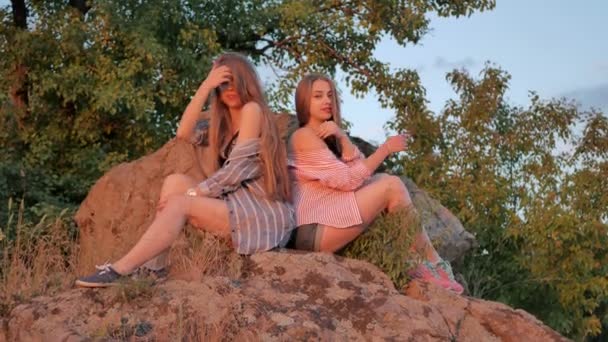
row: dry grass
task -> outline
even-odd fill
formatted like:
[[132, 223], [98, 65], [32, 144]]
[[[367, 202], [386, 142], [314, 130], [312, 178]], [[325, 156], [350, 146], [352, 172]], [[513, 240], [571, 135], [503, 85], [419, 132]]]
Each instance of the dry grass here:
[[[73, 283], [79, 263], [79, 249], [77, 236], [72, 233], [75, 229], [71, 225], [71, 213], [65, 210], [53, 219], [44, 217], [36, 224], [26, 222], [23, 217], [24, 209], [22, 204], [16, 211], [10, 201], [9, 212], [15, 212], [8, 220], [5, 227], [0, 226], [0, 317], [6, 317], [15, 306], [27, 302], [38, 295], [52, 295], [73, 287]], [[204, 277], [210, 275], [221, 275], [236, 279], [241, 277], [245, 263], [243, 257], [235, 253], [226, 241], [194, 229], [186, 229], [174, 245], [170, 253], [171, 267], [169, 278], [203, 282]], [[227, 330], [233, 330], [230, 320], [222, 320], [220, 324], [206, 324], [190, 313], [182, 312], [166, 337], [172, 339], [177, 336], [180, 341], [220, 341], [225, 339]], [[157, 288], [151, 279], [127, 279], [118, 286], [101, 291], [111, 291], [111, 295], [106, 297], [108, 307], [117, 302], [124, 303], [145, 301], [157, 294]], [[91, 335], [96, 338], [115, 340], [146, 340], [151, 337], [161, 337], [151, 330], [152, 324], [146, 321], [131, 322], [121, 321], [102, 328]], [[245, 336], [239, 331], [240, 340], [256, 340], [251, 336]]]
[[[76, 275], [79, 263], [79, 249], [77, 237], [72, 233], [75, 227], [70, 227], [72, 213], [65, 210], [53, 219], [43, 217], [36, 225], [23, 220], [24, 207], [22, 203], [15, 215], [11, 215], [5, 227], [0, 227], [0, 317], [6, 316], [17, 305], [28, 301], [33, 297], [41, 295], [50, 295], [71, 288]], [[236, 254], [226, 241], [195, 229], [186, 229], [174, 245], [170, 253], [171, 267], [170, 278], [194, 281], [202, 281], [206, 275], [221, 275], [236, 279], [242, 276], [244, 265], [244, 257]], [[129, 302], [138, 298], [148, 298], [155, 295], [153, 281], [144, 280], [128, 280], [113, 290], [115, 302]], [[9, 212], [14, 212], [13, 203], [9, 201]]]
[[[79, 248], [77, 238], [72, 232], [70, 213], [65, 211], [53, 219], [43, 217], [36, 225], [23, 220], [24, 209], [22, 205], [15, 215], [10, 217], [0, 236], [4, 236], [0, 241], [0, 317], [5, 316], [17, 305], [39, 295], [51, 295], [72, 287], [78, 263]], [[169, 278], [203, 282], [205, 276], [218, 275], [239, 279], [245, 270], [245, 258], [235, 253], [226, 241], [195, 229], [186, 229], [173, 246], [170, 254], [171, 268]], [[404, 280], [402, 271], [406, 265], [406, 260], [413, 258], [409, 247], [416, 229], [420, 227], [419, 219], [415, 212], [404, 212], [379, 218], [359, 244], [359, 258], [378, 263], [389, 271], [393, 271], [392, 277], [397, 283]], [[164, 332], [183, 341], [219, 341], [231, 336], [240, 340], [256, 340], [256, 336], [235, 326], [233, 317], [226, 317], [217, 324], [205, 324], [196, 314], [182, 309], [170, 331]], [[157, 294], [153, 282], [145, 280], [129, 280], [114, 289], [114, 296], [109, 296], [108, 307], [117, 301], [124, 303], [149, 298]], [[95, 336], [112, 339], [131, 340], [149, 337], [150, 322], [124, 322], [120, 321], [97, 332]]]
[[201, 281], [204, 276], [212, 275], [215, 276], [226, 276], [232, 279], [236, 279], [240, 278], [243, 272], [244, 264], [244, 257], [238, 254], [230, 247], [229, 242], [224, 239], [218, 238], [208, 233], [189, 227], [192, 229], [187, 229], [173, 245], [170, 255], [170, 260], [171, 266], [170, 277], [177, 279], [192, 281]]
[[[69, 226], [69, 213], [65, 209], [55, 218], [43, 217], [36, 225], [23, 220], [24, 207], [22, 202], [15, 216], [10, 214], [6, 227], [1, 227], [4, 237], [0, 243], [0, 316], [6, 316], [13, 307], [35, 296], [56, 293], [71, 286], [75, 267], [75, 257], [79, 249]], [[13, 212], [13, 202], [9, 200], [9, 212]]]
[[416, 210], [412, 206], [392, 213], [379, 216], [363, 234], [350, 244], [340, 253], [344, 256], [370, 262], [378, 267], [391, 278], [397, 288], [401, 288], [409, 281], [408, 270], [423, 259], [424, 251], [416, 250], [413, 246], [417, 234], [422, 228], [420, 217]]

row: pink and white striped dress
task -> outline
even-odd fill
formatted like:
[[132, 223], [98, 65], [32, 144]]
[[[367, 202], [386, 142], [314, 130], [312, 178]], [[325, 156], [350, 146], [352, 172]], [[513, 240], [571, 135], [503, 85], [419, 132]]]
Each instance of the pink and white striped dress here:
[[327, 148], [318, 149], [307, 151], [291, 151], [289, 157], [288, 164], [293, 183], [293, 197], [297, 226], [308, 224], [320, 224], [338, 228], [344, 228], [361, 224], [362, 220], [357, 204], [354, 192], [363, 185], [373, 172], [362, 163], [363, 155], [356, 147], [351, 156], [344, 155], [339, 159]]

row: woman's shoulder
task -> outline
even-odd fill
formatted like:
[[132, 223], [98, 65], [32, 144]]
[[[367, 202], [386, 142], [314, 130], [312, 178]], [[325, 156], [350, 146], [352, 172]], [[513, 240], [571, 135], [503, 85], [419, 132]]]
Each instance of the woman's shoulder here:
[[263, 115], [261, 107], [258, 103], [252, 101], [245, 104], [241, 110], [241, 121], [239, 125], [239, 140], [259, 137], [262, 124], [262, 115]]
[[302, 127], [294, 131], [291, 136], [289, 140], [289, 147], [293, 152], [327, 149], [327, 145], [321, 140], [311, 128], [307, 127]]
[[289, 142], [289, 153], [293, 159], [301, 160], [312, 160], [317, 161], [324, 160], [328, 158], [334, 158], [333, 154], [330, 150], [325, 142], [320, 138], [319, 138], [313, 130], [307, 127], [302, 127], [295, 131], [292, 135]]
[[242, 112], [251, 113], [257, 113], [261, 115], [262, 113], [262, 108], [260, 104], [254, 101], [250, 101], [250, 102], [245, 103], [242, 108]]

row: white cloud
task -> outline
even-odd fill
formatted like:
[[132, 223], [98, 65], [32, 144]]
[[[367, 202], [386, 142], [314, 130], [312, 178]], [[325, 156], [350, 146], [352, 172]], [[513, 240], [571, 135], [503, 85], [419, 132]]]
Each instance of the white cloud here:
[[459, 61], [449, 61], [443, 57], [437, 57], [433, 63], [433, 67], [440, 69], [454, 69], [463, 68], [468, 69], [473, 67], [479, 64], [471, 57], [467, 57]]
[[591, 87], [576, 89], [562, 94], [564, 97], [576, 100], [586, 109], [593, 107], [602, 110], [606, 114], [608, 114], [608, 83]]

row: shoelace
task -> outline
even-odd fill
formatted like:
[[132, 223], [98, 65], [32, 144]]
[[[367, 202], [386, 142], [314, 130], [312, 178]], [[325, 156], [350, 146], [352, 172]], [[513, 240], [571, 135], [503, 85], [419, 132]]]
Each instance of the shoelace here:
[[448, 276], [450, 280], [455, 281], [453, 271], [450, 264], [446, 261], [442, 259], [436, 264], [436, 267], [438, 267], [442, 269]]
[[439, 278], [438, 273], [437, 275], [436, 271], [431, 263], [427, 261], [423, 261], [411, 272], [411, 276], [415, 278], [423, 278], [424, 274], [428, 272], [431, 276], [435, 278]]
[[111, 271], [111, 267], [110, 269], [111, 264], [110, 263], [106, 261], [103, 265], [95, 265], [95, 268], [99, 270], [100, 271], [99, 273], [100, 275], [103, 274], [107, 273]]

